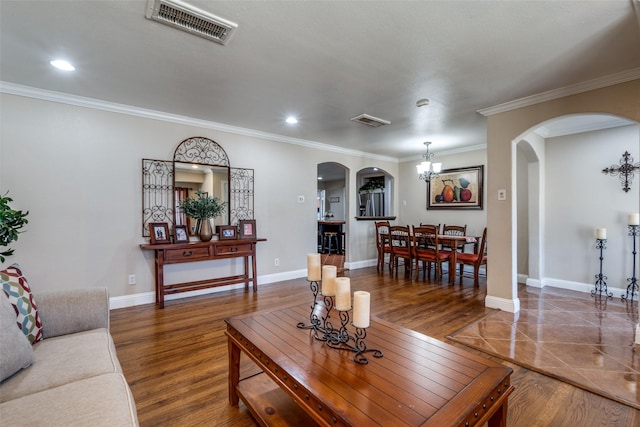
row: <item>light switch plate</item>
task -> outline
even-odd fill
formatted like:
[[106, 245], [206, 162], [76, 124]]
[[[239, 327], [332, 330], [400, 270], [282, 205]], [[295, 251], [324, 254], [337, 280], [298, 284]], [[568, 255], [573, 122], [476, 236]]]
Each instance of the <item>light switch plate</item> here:
[[298, 203], [303, 203], [305, 202], [305, 198], [304, 195], [299, 195], [298, 198]]
[[506, 189], [499, 189], [498, 192], [498, 200], [503, 201], [507, 200], [506, 199]]

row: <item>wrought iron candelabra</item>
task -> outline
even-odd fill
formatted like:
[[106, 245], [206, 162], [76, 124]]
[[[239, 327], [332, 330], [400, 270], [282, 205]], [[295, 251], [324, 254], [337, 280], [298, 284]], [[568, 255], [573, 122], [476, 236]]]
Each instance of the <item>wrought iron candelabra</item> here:
[[613, 294], [607, 292], [607, 285], [606, 281], [607, 277], [603, 275], [603, 250], [606, 249], [606, 243], [607, 239], [600, 239], [596, 238], [596, 249], [598, 249], [600, 253], [599, 258], [599, 272], [596, 276], [595, 288], [591, 292], [592, 297], [598, 293], [601, 297], [603, 293], [607, 297], [611, 298]]
[[315, 339], [326, 342], [328, 346], [334, 349], [351, 351], [355, 353], [353, 359], [356, 363], [363, 364], [367, 364], [368, 360], [363, 354], [369, 352], [375, 357], [379, 358], [383, 357], [383, 352], [379, 350], [367, 348], [366, 341], [366, 328], [355, 327], [355, 335], [349, 334], [348, 325], [353, 325], [350, 321], [350, 308], [346, 310], [336, 310], [340, 319], [340, 324], [339, 328], [335, 328], [331, 321], [331, 312], [334, 311], [334, 296], [323, 296], [324, 307], [323, 314], [319, 314], [319, 306], [318, 297], [320, 294], [319, 289], [319, 285], [317, 281], [309, 281], [311, 291], [313, 295], [313, 303], [310, 308], [309, 323], [299, 322], [296, 326], [302, 329], [309, 329], [313, 330], [313, 335]]
[[620, 297], [624, 300], [630, 297], [628, 296], [631, 295], [631, 301], [634, 297], [638, 290], [638, 283], [636, 275], [636, 261], [637, 257], [636, 240], [638, 233], [639, 225], [628, 225], [629, 230], [629, 234], [632, 238], [633, 244], [633, 249], [632, 254], [633, 258], [632, 267], [632, 276], [626, 280], [629, 282], [626, 293]]

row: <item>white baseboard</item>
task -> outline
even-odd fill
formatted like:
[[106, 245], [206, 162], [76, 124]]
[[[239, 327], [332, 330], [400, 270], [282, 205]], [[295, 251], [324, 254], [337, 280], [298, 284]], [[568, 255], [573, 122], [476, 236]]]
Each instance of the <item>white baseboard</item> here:
[[529, 286], [537, 288], [543, 288], [545, 285], [546, 284], [542, 281], [538, 279], [527, 278], [525, 282], [526, 286]]
[[528, 276], [524, 274], [517, 274], [517, 283], [521, 283], [525, 284], [527, 282], [528, 278]]
[[[546, 278], [543, 280], [544, 286], [548, 286], [561, 289], [573, 290], [578, 292], [589, 293], [595, 288], [595, 284], [589, 284], [580, 282], [576, 282], [550, 278]], [[624, 289], [612, 287], [608, 287], [607, 289], [609, 293], [613, 293], [614, 296], [620, 297], [621, 295], [626, 293], [626, 288]]]
[[[143, 293], [113, 297], [109, 298], [110, 309], [115, 309], [155, 303], [155, 292], [145, 292]], [[306, 277], [307, 270], [305, 269], [291, 271], [261, 276], [258, 277], [258, 286], [289, 280]], [[171, 295], [165, 296], [165, 301], [169, 301], [184, 298], [209, 294], [243, 288], [245, 284], [237, 284], [233, 285], [223, 286]], [[377, 260], [373, 259], [351, 263], [345, 263], [345, 268], [352, 270], [362, 268], [373, 266], [377, 265]]]
[[485, 306], [489, 308], [499, 309], [508, 312], [513, 313], [517, 313], [520, 309], [520, 302], [518, 298], [512, 299], [508, 299], [491, 296], [487, 295], [485, 298]]

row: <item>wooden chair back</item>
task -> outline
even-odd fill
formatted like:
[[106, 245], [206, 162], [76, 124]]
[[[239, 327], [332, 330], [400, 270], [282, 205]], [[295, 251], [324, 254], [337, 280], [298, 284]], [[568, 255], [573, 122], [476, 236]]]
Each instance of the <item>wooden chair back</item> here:
[[411, 271], [412, 269], [413, 256], [412, 243], [412, 236], [410, 226], [389, 226], [389, 243], [391, 254], [391, 270], [397, 272], [398, 266], [398, 259], [401, 258], [405, 260], [405, 269]]
[[389, 231], [390, 225], [389, 221], [378, 221], [374, 223], [375, 227], [375, 234], [376, 232], [375, 240], [377, 252], [377, 268], [379, 272], [384, 268], [385, 259], [385, 255], [392, 253], [389, 244]]
[[[464, 236], [466, 235], [467, 225], [462, 226], [456, 225], [448, 225], [444, 224], [442, 230], [442, 235], [449, 235]], [[468, 244], [465, 242], [458, 242], [454, 245], [450, 243], [447, 245], [451, 250], [455, 249], [464, 252], [465, 245]]]

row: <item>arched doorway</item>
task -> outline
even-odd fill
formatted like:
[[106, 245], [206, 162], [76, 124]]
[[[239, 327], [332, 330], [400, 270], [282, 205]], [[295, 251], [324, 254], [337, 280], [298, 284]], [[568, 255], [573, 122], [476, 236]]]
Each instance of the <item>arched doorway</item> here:
[[[586, 292], [591, 288], [595, 265], [592, 247], [594, 228], [608, 224], [619, 235], [614, 247], [617, 255], [609, 260], [613, 274], [628, 267], [620, 260], [627, 251], [622, 247], [627, 211], [637, 212], [637, 186], [635, 200], [623, 194], [617, 183], [608, 181], [600, 172], [604, 167], [616, 162], [624, 150], [630, 150], [638, 157], [640, 146], [638, 123], [616, 116], [601, 114], [562, 115], [537, 125], [514, 140], [513, 161], [514, 169], [512, 187], [514, 191], [513, 246], [517, 254], [513, 259], [513, 270], [521, 284], [525, 279], [527, 285], [537, 287], [551, 286]], [[593, 186], [585, 183], [584, 173], [603, 187], [589, 193]], [[615, 135], [623, 135], [624, 141], [612, 146]], [[614, 282], [625, 281], [622, 276]]]
[[338, 266], [338, 270], [344, 269], [344, 264], [348, 251], [347, 243], [348, 213], [348, 195], [347, 186], [348, 168], [336, 162], [326, 162], [317, 164], [317, 191], [316, 214], [318, 222], [317, 233], [317, 243], [318, 251], [322, 254], [321, 259], [322, 265], [330, 264]]

